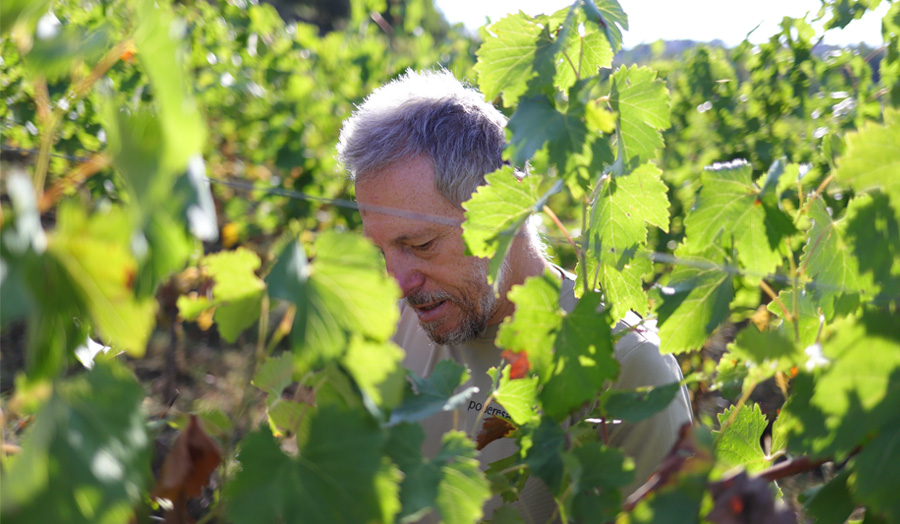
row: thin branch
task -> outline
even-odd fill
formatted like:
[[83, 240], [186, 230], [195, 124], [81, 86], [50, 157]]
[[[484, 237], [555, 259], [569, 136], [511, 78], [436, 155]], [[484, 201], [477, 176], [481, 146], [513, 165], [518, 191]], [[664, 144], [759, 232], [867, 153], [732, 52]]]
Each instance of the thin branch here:
[[793, 322], [794, 317], [771, 287], [764, 280], [760, 280], [760, 286], [763, 290], [781, 309], [785, 316], [785, 319], [790, 322]]
[[55, 205], [59, 199], [68, 188], [76, 186], [94, 174], [109, 166], [111, 162], [108, 156], [101, 153], [93, 156], [83, 163], [79, 165], [63, 178], [59, 180], [49, 189], [42, 196], [39, 207], [41, 213], [45, 213]]
[[565, 237], [568, 242], [575, 250], [576, 254], [581, 255], [581, 251], [578, 245], [574, 241], [568, 232], [566, 228], [552, 209], [548, 206], [544, 205], [542, 209], [551, 219], [557, 227], [562, 233]]
[[760, 473], [757, 477], [772, 482], [787, 477], [813, 470], [829, 460], [830, 459], [823, 459], [813, 460], [806, 456], [802, 456], [794, 459], [782, 462]]

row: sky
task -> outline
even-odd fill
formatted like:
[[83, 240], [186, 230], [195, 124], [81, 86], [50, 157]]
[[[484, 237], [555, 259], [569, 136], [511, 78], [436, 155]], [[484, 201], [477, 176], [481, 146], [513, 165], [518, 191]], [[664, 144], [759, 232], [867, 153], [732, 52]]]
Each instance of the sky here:
[[[812, 21], [821, 5], [819, 0], [619, 0], [629, 19], [629, 30], [624, 33], [623, 47], [628, 48], [644, 43], [651, 43], [659, 39], [670, 40], [688, 39], [698, 41], [722, 40], [729, 46], [737, 45], [755, 26], [760, 25], [749, 38], [752, 43], [762, 43], [779, 31], [779, 24], [784, 16], [799, 18], [808, 12], [807, 21]], [[508, 13], [521, 10], [531, 15], [549, 13], [571, 4], [573, 0], [436, 0], [437, 5], [451, 23], [462, 22], [473, 31], [485, 23], [485, 16], [496, 22]], [[878, 9], [851, 23], [843, 30], [832, 30], [826, 36], [824, 44], [845, 45], [864, 42], [873, 47], [881, 45], [881, 21], [889, 6], [887, 2], [882, 2]]]

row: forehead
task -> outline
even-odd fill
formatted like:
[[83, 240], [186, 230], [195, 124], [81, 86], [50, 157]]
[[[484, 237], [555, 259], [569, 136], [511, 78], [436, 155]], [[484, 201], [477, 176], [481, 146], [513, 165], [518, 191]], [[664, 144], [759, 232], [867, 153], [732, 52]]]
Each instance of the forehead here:
[[357, 181], [355, 188], [365, 233], [378, 242], [385, 240], [391, 241], [395, 238], [374, 238], [387, 234], [394, 236], [409, 235], [431, 229], [444, 229], [458, 226], [464, 218], [464, 213], [438, 193], [434, 186], [434, 173], [431, 161], [426, 157], [419, 156], [406, 160], [397, 162], [368, 174], [364, 179]]

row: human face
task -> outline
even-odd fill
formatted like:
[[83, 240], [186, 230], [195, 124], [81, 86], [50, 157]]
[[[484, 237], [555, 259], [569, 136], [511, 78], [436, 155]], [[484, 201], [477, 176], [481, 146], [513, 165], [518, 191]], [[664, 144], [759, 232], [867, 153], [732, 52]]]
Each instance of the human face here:
[[465, 247], [461, 236], [464, 213], [440, 195], [434, 187], [434, 172], [431, 159], [419, 156], [398, 162], [370, 174], [356, 185], [356, 197], [360, 207], [364, 233], [384, 254], [387, 270], [397, 281], [407, 302], [415, 311], [421, 324], [433, 341], [439, 344], [463, 343], [483, 333], [496, 309], [493, 290], [487, 281], [487, 260], [465, 255]]

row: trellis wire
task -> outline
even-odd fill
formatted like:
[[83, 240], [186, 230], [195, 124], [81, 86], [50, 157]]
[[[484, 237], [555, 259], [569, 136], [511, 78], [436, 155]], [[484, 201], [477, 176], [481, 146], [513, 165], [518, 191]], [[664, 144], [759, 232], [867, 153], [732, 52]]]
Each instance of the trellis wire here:
[[[744, 269], [728, 264], [719, 264], [677, 257], [673, 254], [647, 251], [636, 251], [633, 255], [645, 258], [657, 263], [720, 271], [734, 275], [767, 280], [786, 285], [793, 285], [794, 281], [792, 277], [778, 273], [764, 274]], [[247, 191], [258, 191], [270, 195], [305, 201], [312, 201], [327, 205], [359, 211], [359, 203], [348, 199], [325, 197], [277, 187], [262, 187], [240, 180], [224, 180], [205, 177], [206, 182]], [[386, 214], [403, 218], [455, 226], [461, 224], [457, 221], [443, 216], [408, 211], [402, 209], [366, 204], [367, 211]], [[850, 292], [860, 292], [860, 290], [816, 281], [815, 278], [800, 282], [801, 287], [827, 291]], [[569, 245], [569, 240], [557, 236], [542, 234], [543, 239], [553, 244]], [[22, 154], [35, 154], [39, 151], [34, 150], [2, 146], [2, 151], [14, 152]], [[82, 162], [89, 160], [88, 157], [51, 153], [51, 156]], [[880, 293], [870, 297], [874, 300], [897, 300], [897, 297]], [[500, 235], [513, 235], [516, 231], [502, 231]], [[576, 241], [576, 245], [583, 249], [583, 242]]]

